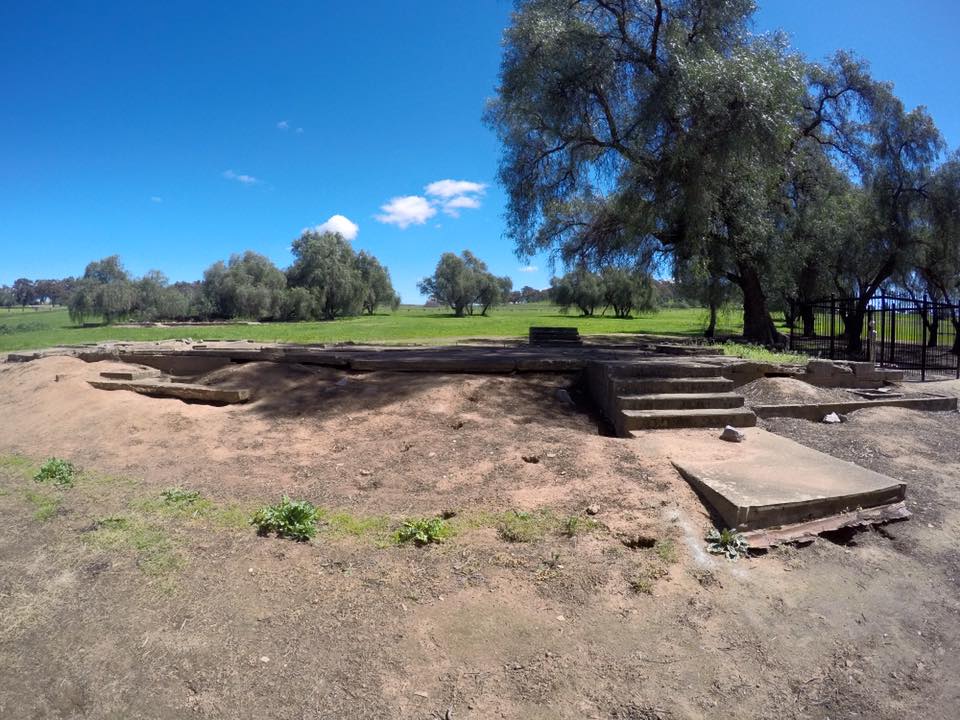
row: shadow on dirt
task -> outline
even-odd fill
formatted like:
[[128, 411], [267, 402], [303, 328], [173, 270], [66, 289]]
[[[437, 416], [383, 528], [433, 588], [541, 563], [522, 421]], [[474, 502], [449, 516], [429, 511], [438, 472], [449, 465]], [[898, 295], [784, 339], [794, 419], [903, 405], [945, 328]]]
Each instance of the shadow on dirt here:
[[581, 426], [585, 418], [603, 428], [603, 420], [596, 414], [578, 374], [537, 374], [491, 375], [402, 372], [353, 372], [325, 367], [286, 363], [252, 362], [232, 365], [195, 378], [194, 382], [222, 388], [251, 390], [253, 401], [249, 406], [252, 411], [269, 417], [288, 418], [310, 415], [322, 419], [343, 415], [379, 411], [404, 402], [438, 403], [437, 394], [445, 388], [454, 388], [456, 403], [466, 409], [473, 405], [502, 413], [504, 419], [519, 423], [536, 422], [567, 426]]

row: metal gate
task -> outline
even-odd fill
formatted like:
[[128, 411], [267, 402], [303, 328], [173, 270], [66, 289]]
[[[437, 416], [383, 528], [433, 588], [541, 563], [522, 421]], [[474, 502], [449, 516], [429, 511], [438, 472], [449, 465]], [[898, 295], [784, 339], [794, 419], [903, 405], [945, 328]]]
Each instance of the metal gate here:
[[837, 360], [874, 362], [879, 366], [902, 369], [925, 380], [929, 377], [960, 377], [960, 306], [900, 296], [880, 295], [864, 303], [858, 298], [830, 298], [811, 302], [792, 304], [790, 314], [790, 348], [795, 352]]

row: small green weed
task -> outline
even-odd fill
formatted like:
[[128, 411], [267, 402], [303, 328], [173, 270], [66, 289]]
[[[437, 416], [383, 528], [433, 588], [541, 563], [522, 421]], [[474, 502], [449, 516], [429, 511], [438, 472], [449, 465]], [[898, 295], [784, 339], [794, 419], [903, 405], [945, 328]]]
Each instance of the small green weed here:
[[41, 467], [38, 473], [34, 476], [34, 480], [39, 483], [49, 482], [59, 487], [73, 487], [75, 479], [78, 473], [75, 467], [69, 462], [65, 460], [57, 458], [49, 458]]
[[262, 535], [274, 533], [279, 537], [286, 537], [297, 541], [304, 542], [314, 537], [317, 531], [316, 523], [319, 515], [317, 508], [308, 501], [292, 501], [285, 495], [279, 503], [263, 507], [254, 514], [250, 522], [257, 527], [258, 533]]
[[450, 535], [450, 526], [445, 520], [439, 517], [429, 518], [423, 518], [406, 520], [393, 535], [398, 545], [412, 541], [417, 545], [426, 545], [432, 543], [440, 543]]
[[749, 554], [749, 545], [743, 535], [731, 529], [718, 530], [714, 528], [706, 536], [708, 553], [723, 555], [729, 559], [734, 561]]

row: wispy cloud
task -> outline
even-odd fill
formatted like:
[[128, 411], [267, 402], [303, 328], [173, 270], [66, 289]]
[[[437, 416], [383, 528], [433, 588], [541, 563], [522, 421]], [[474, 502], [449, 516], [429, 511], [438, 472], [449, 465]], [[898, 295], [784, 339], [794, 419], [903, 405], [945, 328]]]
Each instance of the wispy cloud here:
[[453, 198], [457, 196], [477, 194], [485, 193], [486, 185], [481, 183], [459, 180], [445, 179], [430, 183], [424, 188], [427, 195], [443, 198]]
[[245, 174], [238, 174], [230, 168], [222, 173], [222, 177], [229, 180], [233, 180], [246, 185], [258, 184], [260, 180], [253, 176]]
[[297, 134], [303, 134], [305, 130], [301, 127], [292, 127], [288, 120], [283, 120], [276, 123], [276, 128], [281, 131], [288, 131], [293, 130]]
[[435, 215], [437, 211], [426, 198], [417, 195], [393, 197], [389, 202], [381, 206], [382, 214], [376, 215], [375, 219], [382, 223], [395, 225], [404, 230], [411, 225], [421, 225]]
[[459, 218], [461, 210], [478, 208], [482, 205], [480, 198], [488, 187], [483, 183], [461, 180], [444, 179], [427, 184], [424, 189], [424, 195], [397, 196], [381, 207], [383, 214], [375, 216], [378, 221], [396, 225], [402, 229], [414, 224], [423, 224], [440, 211], [453, 218]]
[[151, 196], [150, 199], [151, 202], [156, 203], [158, 204], [163, 202], [163, 198], [159, 196]]
[[538, 267], [533, 265], [528, 265], [519, 268], [519, 271], [525, 273], [532, 273], [538, 271]]
[[359, 231], [359, 226], [344, 216], [339, 214], [335, 214], [322, 224], [315, 226], [312, 230], [319, 233], [330, 232], [339, 234], [346, 240], [351, 241], [355, 239]]
[[479, 198], [463, 195], [452, 198], [442, 203], [443, 212], [448, 215], [455, 218], [459, 217], [460, 213], [459, 211], [463, 209], [475, 209], [480, 207], [480, 202]]

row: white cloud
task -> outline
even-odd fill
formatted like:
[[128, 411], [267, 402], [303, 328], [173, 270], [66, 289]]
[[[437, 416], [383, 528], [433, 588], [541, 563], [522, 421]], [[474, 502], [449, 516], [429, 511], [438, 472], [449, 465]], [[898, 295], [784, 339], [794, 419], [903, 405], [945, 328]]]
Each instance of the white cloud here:
[[304, 129], [301, 127], [297, 127], [295, 131], [298, 134], [302, 134], [304, 133]]
[[435, 215], [437, 211], [426, 198], [416, 195], [393, 197], [389, 202], [381, 206], [382, 214], [374, 217], [381, 223], [397, 225], [402, 230], [413, 224], [421, 225]]
[[464, 195], [461, 195], [444, 202], [442, 205], [443, 212], [452, 217], [459, 217], [459, 210], [464, 209], [475, 209], [480, 207], [480, 199]]
[[289, 125], [288, 121], [284, 120], [276, 123], [276, 125], [277, 129], [282, 130], [288, 130], [290, 126]]
[[532, 265], [529, 265], [519, 268], [519, 271], [525, 273], [532, 273], [537, 271], [539, 267]]
[[151, 196], [150, 198], [151, 202], [155, 203], [159, 203], [158, 204], [163, 202], [163, 198], [159, 196]]
[[459, 196], [473, 194], [481, 194], [485, 192], [486, 184], [460, 180], [445, 179], [433, 182], [424, 187], [427, 195], [442, 198], [452, 198]]
[[338, 233], [346, 240], [351, 241], [356, 238], [359, 230], [359, 226], [344, 216], [336, 213], [325, 222], [312, 228], [315, 232], [322, 233], [327, 232]]
[[403, 229], [413, 224], [423, 224], [440, 211], [453, 218], [459, 217], [461, 210], [479, 208], [481, 204], [480, 198], [486, 190], [486, 184], [470, 181], [445, 179], [429, 183], [424, 189], [425, 196], [415, 195], [392, 198], [389, 202], [381, 207], [383, 214], [375, 216], [377, 220], [384, 223], [394, 224]]
[[249, 175], [236, 173], [232, 169], [228, 169], [221, 174], [225, 179], [234, 180], [242, 184], [251, 185], [261, 182], [256, 177]]

